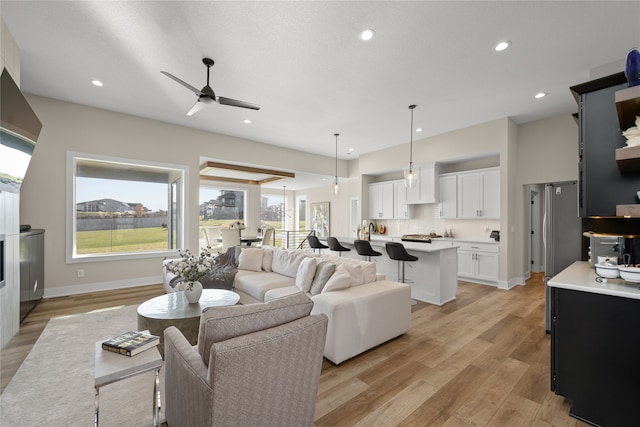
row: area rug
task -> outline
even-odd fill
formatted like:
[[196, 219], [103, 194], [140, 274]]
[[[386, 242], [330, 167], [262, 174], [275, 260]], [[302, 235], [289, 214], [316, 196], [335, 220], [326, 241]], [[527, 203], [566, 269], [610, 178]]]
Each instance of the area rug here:
[[[76, 426], [81, 427], [91, 426], [94, 422], [94, 384], [95, 342], [112, 337], [124, 332], [137, 329], [136, 306], [126, 306], [95, 312], [51, 319], [25, 360], [0, 397], [0, 426], [29, 427], [38, 425], [60, 427]], [[152, 426], [152, 416], [154, 372], [147, 372], [100, 388], [100, 426]], [[161, 378], [162, 393], [164, 383]]]

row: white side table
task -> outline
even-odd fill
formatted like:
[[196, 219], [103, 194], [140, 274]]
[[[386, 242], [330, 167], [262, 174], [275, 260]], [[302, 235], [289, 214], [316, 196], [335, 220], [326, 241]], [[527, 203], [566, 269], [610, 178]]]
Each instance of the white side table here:
[[160, 420], [160, 399], [159, 372], [163, 362], [157, 347], [146, 350], [134, 356], [130, 357], [103, 350], [101, 346], [104, 340], [96, 341], [95, 348], [95, 404], [94, 425], [98, 427], [99, 423], [99, 387], [122, 380], [126, 378], [150, 371], [155, 370], [155, 377], [153, 397], [153, 423], [154, 427], [159, 426]]

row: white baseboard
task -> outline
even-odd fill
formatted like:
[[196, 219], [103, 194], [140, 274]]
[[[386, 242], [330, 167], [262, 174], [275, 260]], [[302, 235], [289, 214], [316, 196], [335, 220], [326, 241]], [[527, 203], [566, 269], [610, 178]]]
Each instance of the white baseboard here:
[[162, 284], [162, 275], [153, 276], [105, 282], [101, 282], [84, 284], [69, 286], [49, 288], [45, 287], [44, 298], [51, 298], [99, 291], [114, 290], [146, 285], [158, 284]]
[[498, 286], [499, 289], [509, 290], [518, 285], [524, 285], [525, 281], [523, 277], [515, 277], [517, 278], [512, 278], [507, 281], [499, 281]]

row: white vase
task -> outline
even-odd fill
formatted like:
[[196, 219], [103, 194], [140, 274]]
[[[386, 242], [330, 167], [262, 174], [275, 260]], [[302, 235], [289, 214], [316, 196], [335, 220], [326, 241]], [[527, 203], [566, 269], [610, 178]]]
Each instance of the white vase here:
[[195, 282], [187, 283], [184, 290], [184, 294], [186, 298], [189, 303], [198, 303], [202, 293], [203, 288], [201, 283], [198, 281], [193, 281]]

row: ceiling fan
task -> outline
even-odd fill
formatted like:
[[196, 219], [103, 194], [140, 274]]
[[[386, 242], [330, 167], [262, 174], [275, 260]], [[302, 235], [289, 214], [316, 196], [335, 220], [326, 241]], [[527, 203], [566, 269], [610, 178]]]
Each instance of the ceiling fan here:
[[169, 73], [165, 71], [161, 71], [161, 73], [169, 77], [198, 95], [198, 100], [191, 109], [187, 112], [187, 116], [191, 116], [212, 102], [216, 102], [220, 104], [256, 110], [260, 110], [261, 106], [243, 101], [217, 96], [209, 84], [209, 78], [210, 68], [214, 65], [214, 61], [209, 58], [203, 58], [203, 62], [207, 69], [207, 84], [200, 90], [197, 89], [189, 84]]

